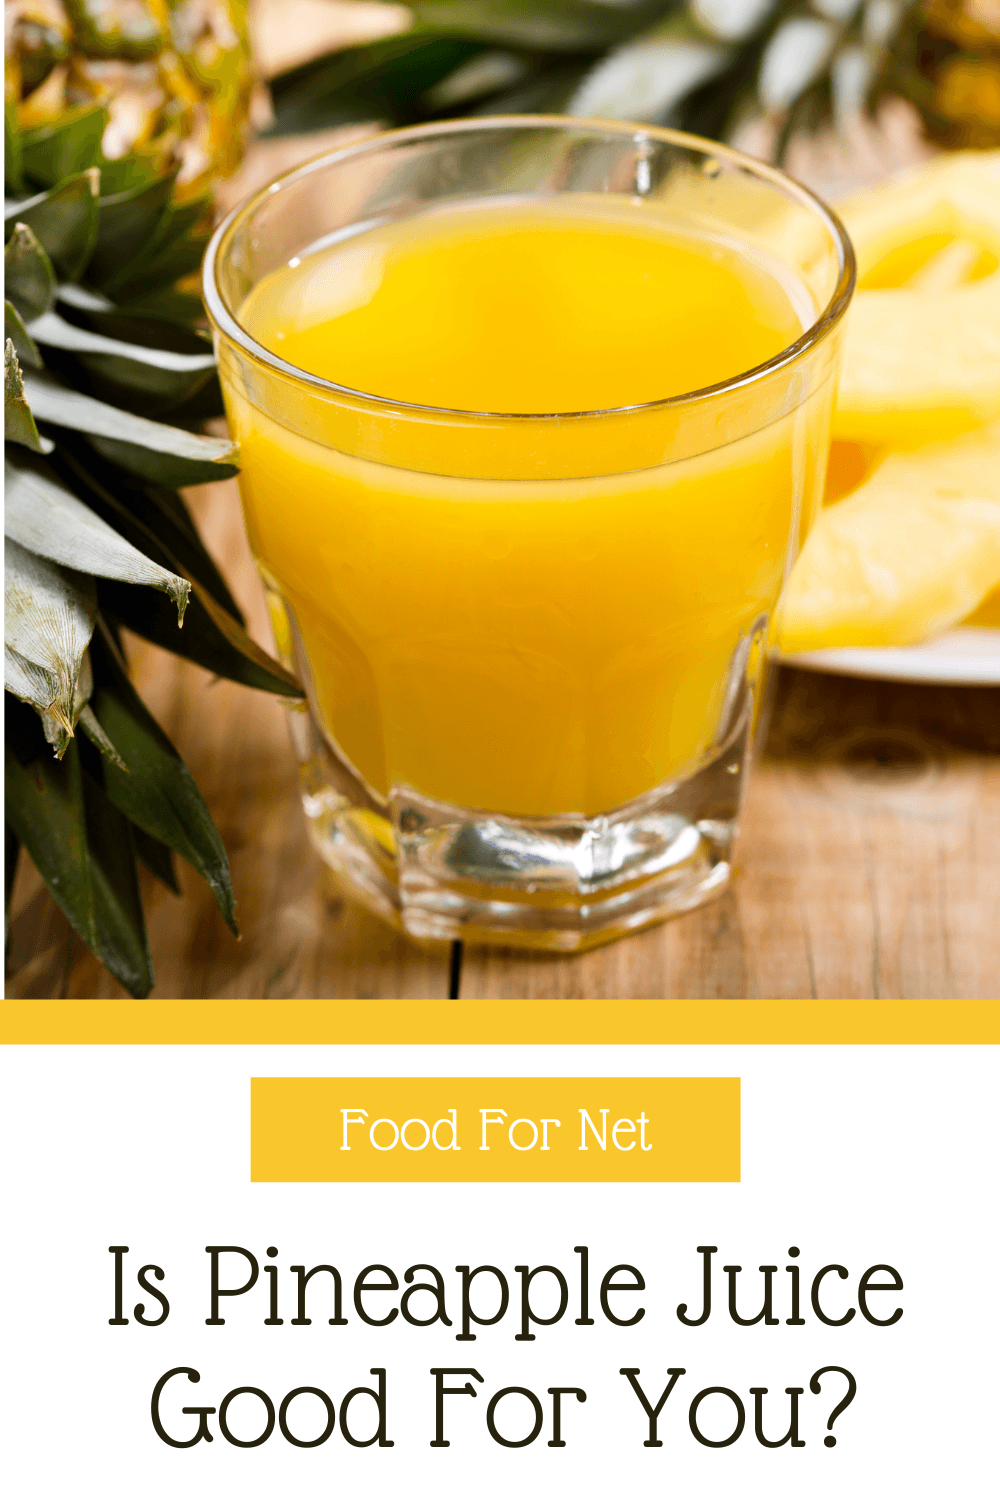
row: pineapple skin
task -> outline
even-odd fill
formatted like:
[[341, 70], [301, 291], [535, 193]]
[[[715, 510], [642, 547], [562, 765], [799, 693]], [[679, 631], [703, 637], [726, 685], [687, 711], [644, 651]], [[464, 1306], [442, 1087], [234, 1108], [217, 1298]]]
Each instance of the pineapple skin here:
[[228, 175], [239, 165], [254, 81], [247, 23], [247, 0], [5, 0], [5, 94], [15, 105], [21, 131], [56, 126], [95, 105], [104, 106], [109, 116], [102, 140], [102, 153], [109, 162], [129, 157], [144, 159], [155, 176], [176, 171], [175, 200], [184, 201], [204, 196], [217, 177]]

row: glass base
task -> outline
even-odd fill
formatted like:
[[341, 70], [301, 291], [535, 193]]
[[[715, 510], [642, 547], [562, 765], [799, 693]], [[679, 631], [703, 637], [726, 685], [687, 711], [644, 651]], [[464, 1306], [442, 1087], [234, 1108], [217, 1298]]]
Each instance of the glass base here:
[[316, 846], [353, 897], [418, 940], [477, 942], [575, 953], [695, 908], [722, 892], [729, 880], [748, 740], [747, 715], [716, 757], [685, 781], [661, 786], [617, 810], [590, 818], [513, 818], [430, 800], [407, 786], [396, 786], [383, 805], [317, 733], [308, 713], [292, 711], [291, 719], [303, 770], [303, 800]]

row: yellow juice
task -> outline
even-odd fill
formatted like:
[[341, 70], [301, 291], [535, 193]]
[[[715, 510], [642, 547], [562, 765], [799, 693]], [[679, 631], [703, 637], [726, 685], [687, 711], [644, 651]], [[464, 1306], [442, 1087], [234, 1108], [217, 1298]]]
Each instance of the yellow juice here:
[[575, 415], [654, 403], [717, 384], [767, 361], [796, 340], [816, 312], [761, 259], [624, 201], [581, 195], [449, 205], [359, 233], [272, 271], [251, 290], [238, 316], [250, 336], [296, 368], [391, 403], [378, 410], [328, 395], [320, 418], [291, 380], [261, 395], [250, 378], [227, 381], [231, 420], [241, 447], [241, 484], [251, 544], [298, 632], [315, 711], [330, 742], [380, 800], [396, 785], [448, 803], [517, 815], [599, 814], [691, 773], [718, 753], [731, 688], [775, 603], [796, 541], [824, 477], [829, 392], [773, 402], [747, 395], [729, 427], [716, 414], [695, 442], [699, 403], [681, 420], [669, 405], [603, 418]]

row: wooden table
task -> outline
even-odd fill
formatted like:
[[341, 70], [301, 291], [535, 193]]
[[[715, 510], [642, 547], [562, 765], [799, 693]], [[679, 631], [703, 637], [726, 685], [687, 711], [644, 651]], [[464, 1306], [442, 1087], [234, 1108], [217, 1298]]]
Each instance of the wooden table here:
[[[776, 677], [770, 735], [751, 783], [737, 855], [738, 875], [730, 892], [701, 910], [579, 957], [520, 954], [505, 949], [465, 948], [461, 974], [461, 998], [885, 997], [986, 998], [1000, 995], [1000, 691], [858, 681], [782, 668]], [[194, 773], [230, 852], [242, 938], [238, 943], [223, 925], [207, 886], [179, 861], [183, 893], [178, 900], [150, 878], [144, 888], [159, 998], [438, 998], [448, 996], [450, 951], [446, 946], [417, 947], [341, 896], [309, 841], [282, 706], [268, 696], [212, 679], [199, 669], [136, 641], [133, 660], [141, 692]], [[13, 901], [10, 997], [116, 997], [124, 993], [85, 949], [24, 860]], [[246, 543], [235, 482], [191, 492], [201, 532], [226, 573], [258, 639], [271, 646], [262, 594]]]

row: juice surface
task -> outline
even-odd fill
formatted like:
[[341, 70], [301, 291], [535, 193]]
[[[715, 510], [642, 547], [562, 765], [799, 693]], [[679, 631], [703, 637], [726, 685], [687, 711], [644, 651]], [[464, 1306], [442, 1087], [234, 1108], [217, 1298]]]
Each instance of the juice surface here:
[[[639, 454], [629, 417], [601, 428], [601, 467], [573, 468], [585, 436], [579, 418], [543, 425], [548, 469], [523, 477], [540, 438], [536, 423], [510, 422], [470, 469], [457, 428], [413, 419], [388, 424], [384, 462], [330, 435], [329, 406], [284, 422], [246, 385], [226, 381], [231, 419], [242, 450], [241, 486], [252, 546], [294, 620], [308, 664], [313, 705], [328, 738], [378, 797], [400, 784], [442, 801], [519, 815], [600, 814], [692, 771], [711, 757], [719, 733], [731, 665], [778, 598], [800, 512], [822, 481], [831, 393], [828, 389], [738, 440], [666, 463]], [[564, 199], [441, 209], [357, 236], [268, 275], [251, 293], [238, 316], [253, 338], [301, 369], [382, 397], [462, 410], [517, 413], [589, 411], [652, 401], [720, 382], [767, 360], [801, 335], [804, 321], [776, 276], [735, 249], [621, 207], [568, 205]], [[418, 459], [399, 457], [419, 426]]]
[[729, 246], [654, 223], [641, 213], [602, 208], [591, 199], [585, 213], [559, 200], [547, 203], [442, 208], [356, 236], [265, 278], [246, 299], [239, 320], [257, 340], [299, 368], [363, 392], [431, 406], [506, 413], [575, 412], [635, 405], [701, 389], [762, 364], [800, 336], [802, 323], [779, 281]]

